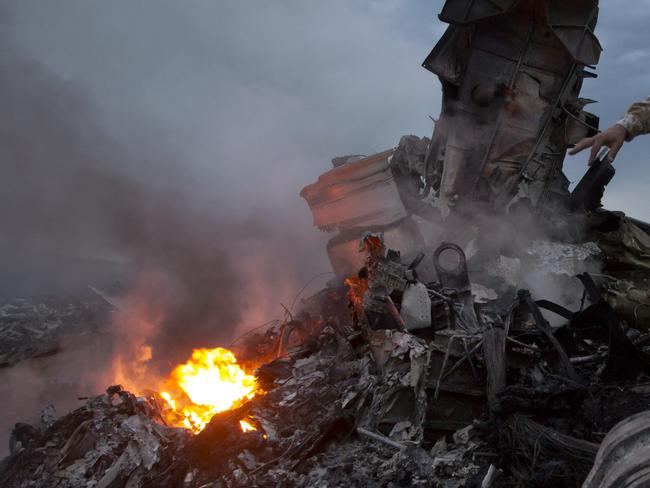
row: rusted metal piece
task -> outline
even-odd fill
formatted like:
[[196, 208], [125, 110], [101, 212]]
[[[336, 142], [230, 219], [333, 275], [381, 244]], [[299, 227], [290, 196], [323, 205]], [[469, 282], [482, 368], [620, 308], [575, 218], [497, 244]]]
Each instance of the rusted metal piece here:
[[389, 160], [394, 151], [389, 150], [334, 168], [320, 176], [316, 182], [305, 187], [301, 192], [301, 196], [309, 203], [314, 219], [314, 225], [322, 230], [353, 229], [361, 225], [369, 227], [394, 223], [408, 216], [399, 197], [390, 168]]
[[367, 231], [382, 233], [389, 247], [413, 254], [420, 250], [424, 242], [419, 224], [410, 217], [411, 212], [406, 208], [391, 163], [393, 149], [365, 157], [345, 157], [341, 160], [336, 158], [335, 167], [319, 177], [317, 181], [303, 188], [300, 194], [307, 202], [312, 213], [314, 225], [323, 231], [337, 233], [327, 243], [327, 250], [334, 272], [340, 277], [348, 277], [357, 271], [363, 264], [358, 249], [359, 241]]

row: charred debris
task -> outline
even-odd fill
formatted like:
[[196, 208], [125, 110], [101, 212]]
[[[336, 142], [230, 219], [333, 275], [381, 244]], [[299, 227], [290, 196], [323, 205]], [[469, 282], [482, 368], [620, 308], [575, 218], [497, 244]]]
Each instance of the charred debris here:
[[[255, 374], [264, 393], [214, 417], [199, 435], [165, 425], [157, 395], [136, 396], [115, 385], [66, 416], [45, 408], [39, 425], [17, 424], [10, 439], [11, 454], [0, 463], [0, 485], [10, 487], [183, 487], [294, 486], [587, 487], [646, 486], [649, 482], [646, 444], [650, 390], [650, 226], [599, 206], [605, 185], [613, 178], [613, 168], [601, 157], [571, 194], [561, 166], [567, 146], [598, 129], [598, 118], [583, 109], [590, 101], [578, 97], [583, 80], [593, 77], [601, 48], [594, 34], [598, 10], [597, 1], [447, 1], [439, 18], [450, 26], [423, 64], [440, 78], [443, 88], [442, 112], [431, 138], [403, 136], [397, 148], [373, 155], [335, 158], [332, 169], [302, 191], [318, 228], [334, 234], [326, 247], [336, 278], [277, 325], [245, 335], [234, 347], [240, 361], [261, 364]], [[246, 417], [255, 430], [242, 432], [238, 422]]]
[[[594, 246], [538, 242], [529, 257], [577, 290], [577, 307], [570, 309], [508, 283], [514, 264], [501, 257], [501, 267], [488, 266], [476, 274], [461, 247], [443, 243], [433, 254], [441, 280], [423, 283], [418, 271], [425, 259], [406, 260], [386, 248], [379, 235], [370, 233], [362, 240], [365, 266], [346, 288], [332, 286], [301, 302], [301, 311], [267, 330], [248, 334], [235, 348], [242, 362], [266, 358], [256, 374], [264, 393], [234, 409], [216, 415], [199, 435], [165, 425], [156, 395], [137, 397], [115, 385], [76, 410], [60, 417], [50, 408], [44, 409], [39, 425], [16, 424], [10, 440], [11, 453], [0, 465], [1, 486], [117, 487], [146, 486], [445, 486], [580, 486], [596, 463], [609, 473], [622, 448], [633, 452], [648, 424], [645, 411], [650, 400], [650, 333], [640, 322], [630, 326], [612, 306], [603, 277], [584, 272], [575, 277], [568, 273], [598, 257]], [[256, 430], [242, 434], [239, 419], [247, 418]], [[633, 465], [618, 465], [624, 477], [634, 472]], [[635, 306], [640, 310], [650, 305], [648, 295]], [[626, 486], [594, 481], [584, 486]], [[606, 433], [623, 421], [612, 441]]]

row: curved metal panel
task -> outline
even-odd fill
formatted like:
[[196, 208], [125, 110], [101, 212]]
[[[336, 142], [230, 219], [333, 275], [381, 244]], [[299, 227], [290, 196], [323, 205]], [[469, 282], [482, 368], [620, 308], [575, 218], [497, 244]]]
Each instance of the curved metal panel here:
[[586, 65], [594, 65], [598, 63], [602, 48], [593, 31], [598, 17], [598, 0], [575, 0], [571, 2], [564, 0], [550, 0], [547, 9], [548, 22], [552, 30], [573, 58], [579, 63]]
[[458, 85], [461, 80], [463, 66], [460, 58], [460, 54], [467, 49], [467, 35], [464, 28], [452, 25], [447, 28], [447, 29], [439, 41], [424, 61], [422, 65], [424, 68], [439, 76], [442, 80]]
[[507, 12], [517, 4], [520, 0], [447, 0], [439, 17], [443, 22], [458, 24], [469, 24], [487, 18], [503, 14]]
[[582, 488], [604, 488], [645, 487], [650, 486], [650, 411], [646, 411], [627, 418], [618, 424], [607, 434], [600, 447], [593, 467]]

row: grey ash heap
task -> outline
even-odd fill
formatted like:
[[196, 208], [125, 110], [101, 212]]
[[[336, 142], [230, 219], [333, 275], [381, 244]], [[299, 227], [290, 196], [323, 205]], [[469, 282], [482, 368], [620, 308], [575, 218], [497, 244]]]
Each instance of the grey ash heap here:
[[[598, 117], [583, 110], [589, 101], [579, 97], [584, 78], [593, 78], [601, 49], [594, 33], [599, 8], [596, 0], [447, 0], [439, 17], [450, 26], [423, 64], [443, 82], [443, 107], [431, 139], [404, 135], [396, 148], [375, 154], [337, 157], [331, 169], [301, 191], [319, 229], [334, 234], [326, 246], [335, 277], [319, 292], [286, 310], [285, 319], [245, 335], [231, 347], [242, 363], [255, 364], [260, 393], [215, 416], [198, 435], [165, 424], [165, 405], [155, 393], [128, 392], [116, 384], [63, 417], [47, 407], [39, 425], [17, 424], [10, 438], [10, 455], [0, 463], [0, 485], [10, 487], [314, 487], [562, 487], [607, 488], [650, 485], [648, 446], [650, 390], [650, 225], [600, 207], [600, 200], [615, 171], [602, 156], [572, 192], [561, 168], [566, 148], [598, 130]], [[238, 422], [245, 417], [253, 428], [243, 432]]]

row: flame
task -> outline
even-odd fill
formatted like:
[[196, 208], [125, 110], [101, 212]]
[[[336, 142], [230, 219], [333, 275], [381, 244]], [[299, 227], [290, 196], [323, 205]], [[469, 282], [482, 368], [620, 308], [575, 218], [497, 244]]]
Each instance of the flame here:
[[[178, 365], [172, 372], [169, 379], [170, 389], [160, 392], [161, 398], [165, 401], [170, 410], [166, 416], [166, 420], [173, 425], [189, 429], [196, 433], [200, 432], [215, 414], [239, 406], [244, 400], [252, 398], [259, 390], [255, 376], [246, 373], [238, 364], [234, 354], [229, 350], [220, 347], [213, 349], [194, 349], [190, 359], [184, 364]], [[246, 422], [246, 430], [243, 419], [240, 423], [243, 432], [256, 429]]]
[[366, 254], [367, 261], [370, 260], [375, 260], [384, 255], [385, 246], [381, 236], [375, 235], [366, 235], [362, 240], [360, 244], [360, 251]]
[[242, 431], [242, 432], [246, 433], [246, 432], [258, 430], [254, 426], [245, 420], [240, 420], [240, 423], [239, 421]]
[[367, 278], [363, 278], [358, 276], [351, 276], [344, 281], [344, 283], [348, 288], [347, 295], [350, 302], [353, 306], [358, 307], [362, 307], [363, 299], [364, 295], [368, 289], [369, 283]]
[[364, 266], [357, 275], [348, 277], [344, 282], [348, 289], [347, 294], [349, 301], [353, 308], [361, 310], [362, 308], [364, 296], [369, 287], [369, 278], [375, 269], [380, 258], [384, 255], [385, 247], [382, 236], [370, 234], [363, 237], [360, 243], [359, 252], [365, 254], [365, 259]]

